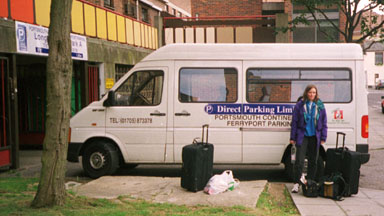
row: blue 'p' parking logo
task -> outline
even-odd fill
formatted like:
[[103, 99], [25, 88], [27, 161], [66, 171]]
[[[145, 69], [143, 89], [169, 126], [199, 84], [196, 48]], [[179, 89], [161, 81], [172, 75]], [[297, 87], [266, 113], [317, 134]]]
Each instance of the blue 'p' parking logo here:
[[214, 107], [213, 106], [209, 104], [210, 105], [206, 105], [205, 108], [205, 112], [209, 114], [210, 114], [214, 111]]

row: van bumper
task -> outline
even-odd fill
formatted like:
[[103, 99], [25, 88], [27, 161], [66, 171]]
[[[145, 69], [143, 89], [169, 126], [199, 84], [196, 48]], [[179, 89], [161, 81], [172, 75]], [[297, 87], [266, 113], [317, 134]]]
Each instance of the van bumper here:
[[361, 164], [364, 164], [368, 162], [370, 158], [370, 154], [368, 152], [368, 144], [356, 144], [356, 152], [360, 152], [361, 154], [361, 159], [360, 157]]
[[79, 162], [78, 156], [79, 158], [80, 150], [81, 148], [83, 143], [69, 143], [68, 146], [67, 160], [70, 162]]

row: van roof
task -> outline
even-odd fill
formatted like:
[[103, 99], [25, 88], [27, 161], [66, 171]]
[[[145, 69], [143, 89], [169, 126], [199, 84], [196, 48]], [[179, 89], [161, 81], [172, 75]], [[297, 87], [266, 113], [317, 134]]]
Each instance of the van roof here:
[[164, 46], [153, 52], [143, 59], [143, 61], [168, 60], [250, 60], [288, 60], [292, 59], [299, 60], [308, 60], [312, 59], [323, 60], [363, 60], [363, 55], [361, 46], [357, 44], [337, 44], [333, 43], [317, 44], [287, 44], [278, 43], [274, 44], [172, 44]]

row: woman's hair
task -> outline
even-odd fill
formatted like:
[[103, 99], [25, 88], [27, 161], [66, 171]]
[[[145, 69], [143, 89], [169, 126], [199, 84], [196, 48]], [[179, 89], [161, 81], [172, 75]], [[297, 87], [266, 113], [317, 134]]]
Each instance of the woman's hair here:
[[303, 97], [304, 101], [307, 101], [308, 99], [308, 93], [313, 87], [316, 91], [316, 95], [314, 99], [315, 102], [317, 102], [319, 98], [318, 90], [316, 86], [312, 84], [309, 84], [305, 89], [305, 90], [302, 97]]

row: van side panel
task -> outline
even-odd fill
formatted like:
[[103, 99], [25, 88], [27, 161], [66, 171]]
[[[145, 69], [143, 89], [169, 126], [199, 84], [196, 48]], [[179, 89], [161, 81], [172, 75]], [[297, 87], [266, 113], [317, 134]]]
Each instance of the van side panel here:
[[369, 148], [368, 142], [368, 138], [363, 138], [361, 133], [362, 129], [362, 116], [367, 115], [368, 115], [368, 96], [366, 79], [366, 75], [364, 71], [363, 61], [359, 60], [358, 59], [355, 63], [356, 73], [356, 84], [355, 82], [356, 88], [356, 109], [356, 135], [356, 150], [367, 153]]
[[[338, 60], [330, 61], [309, 60], [305, 61], [300, 60], [278, 61], [256, 61], [244, 61], [244, 74], [247, 74], [248, 70], [252, 69], [256, 70], [265, 68], [280, 71], [292, 69], [300, 71], [305, 70], [315, 70], [314, 77], [317, 76], [325, 77], [323, 81], [317, 79], [312, 81], [310, 77], [306, 78], [301, 81], [293, 77], [291, 82], [291, 78], [276, 78], [276, 81], [267, 80], [265, 86], [275, 85], [268, 94], [269, 99], [258, 102], [249, 101], [246, 90], [243, 97], [247, 100], [243, 103], [253, 107], [268, 107], [273, 108], [275, 113], [263, 114], [256, 117], [253, 121], [259, 123], [255, 125], [239, 127], [243, 132], [243, 163], [276, 164], [280, 162], [290, 138], [290, 129], [291, 115], [283, 113], [276, 113], [276, 110], [283, 110], [290, 105], [293, 107], [296, 103], [297, 97], [301, 95], [307, 84], [314, 84], [318, 86], [320, 98], [331, 100], [334, 98], [343, 98], [342, 93], [338, 91], [337, 86], [332, 79], [326, 79], [328, 69], [336, 72], [341, 71], [345, 74], [348, 73], [349, 81], [345, 81], [349, 84], [347, 95], [350, 100], [346, 102], [334, 102], [325, 103], [325, 107], [327, 112], [328, 130], [328, 137], [324, 148], [334, 147], [336, 139], [336, 132], [341, 131], [346, 132], [346, 143], [348, 147], [354, 149], [355, 143], [356, 124], [355, 117], [355, 101], [354, 92], [355, 66], [354, 61], [342, 61]], [[273, 102], [279, 94], [290, 94], [281, 96], [293, 102], [285, 103]], [[247, 79], [242, 85], [247, 88]], [[259, 88], [256, 84], [248, 88]], [[342, 116], [334, 114], [342, 113]], [[254, 79], [263, 79], [262, 77], [258, 78]]]

